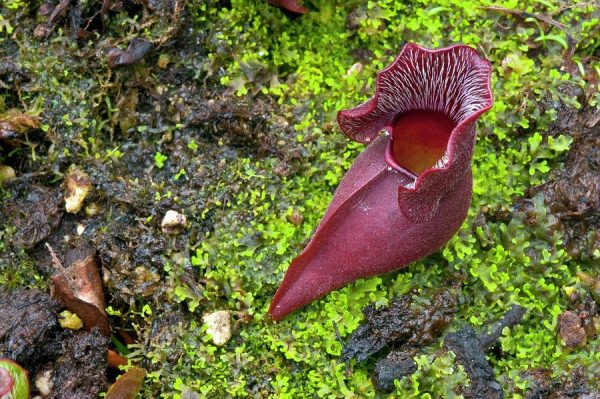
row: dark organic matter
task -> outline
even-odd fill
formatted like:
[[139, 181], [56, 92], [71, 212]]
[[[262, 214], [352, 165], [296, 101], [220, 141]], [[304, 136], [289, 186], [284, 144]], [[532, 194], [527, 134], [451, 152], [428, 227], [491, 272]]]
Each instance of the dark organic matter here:
[[572, 311], [567, 311], [560, 315], [558, 319], [558, 323], [559, 335], [564, 342], [566, 347], [573, 348], [583, 345], [586, 340], [586, 332], [583, 327], [582, 318], [576, 313]]
[[[472, 190], [471, 162], [475, 143], [475, 124], [478, 118], [492, 106], [492, 95], [489, 82], [491, 69], [489, 62], [479, 56], [473, 48], [459, 45], [437, 50], [428, 50], [412, 43], [405, 46], [393, 64], [379, 73], [375, 96], [357, 108], [338, 112], [338, 123], [348, 138], [363, 143], [372, 142], [356, 160], [341, 182], [327, 211], [307, 247], [290, 265], [269, 309], [270, 315], [276, 320], [328, 293], [358, 279], [396, 270], [441, 248], [456, 232], [466, 217]], [[383, 129], [387, 134], [378, 136]]]
[[419, 305], [415, 300], [415, 294], [409, 294], [393, 299], [390, 305], [386, 307], [376, 308], [374, 304], [370, 305], [363, 310], [366, 322], [358, 327], [344, 347], [340, 360], [345, 361], [355, 359], [359, 362], [366, 360], [387, 347], [402, 345], [407, 345], [413, 348], [429, 344], [443, 331], [453, 318], [453, 314], [458, 311], [458, 299], [453, 289], [437, 292], [424, 304]]
[[471, 381], [470, 387], [462, 394], [467, 398], [477, 398], [500, 399], [505, 397], [500, 385], [496, 380], [493, 369], [486, 357], [485, 353], [492, 345], [496, 343], [504, 327], [511, 327], [519, 323], [525, 314], [525, 309], [515, 304], [507, 313], [491, 332], [486, 334], [478, 335], [471, 326], [464, 327], [458, 331], [448, 334], [444, 341], [446, 347], [456, 355], [456, 361], [462, 364]]
[[137, 62], [153, 48], [153, 45], [147, 40], [143, 38], [134, 38], [128, 46], [126, 50], [114, 49], [109, 52], [108, 57], [108, 63], [109, 67], [114, 68], [133, 64]]
[[54, 376], [54, 385], [57, 389], [56, 398], [97, 397], [99, 393], [106, 390], [107, 382], [106, 374], [107, 360], [107, 348], [110, 340], [97, 329], [93, 329], [90, 333], [79, 333], [62, 342], [61, 357], [56, 361]]
[[97, 328], [89, 332], [74, 332], [60, 328], [57, 320], [60, 309], [59, 304], [42, 291], [25, 289], [13, 291], [0, 289], [0, 325], [0, 357], [6, 357], [14, 360], [29, 372], [30, 379], [35, 378], [40, 371], [49, 371], [53, 381], [52, 385], [55, 389], [51, 397], [59, 398], [94, 397], [107, 388], [106, 372], [108, 340]]
[[585, 377], [586, 371], [583, 367], [574, 367], [570, 372], [557, 378], [553, 378], [552, 373], [546, 369], [535, 369], [526, 371], [526, 376], [533, 381], [533, 387], [529, 389], [525, 397], [527, 399], [600, 399], [600, 392], [589, 387]]
[[417, 370], [417, 366], [412, 358], [408, 353], [401, 351], [392, 351], [384, 358], [378, 361], [376, 364], [373, 380], [377, 389], [385, 391], [391, 391], [394, 387], [394, 380], [399, 379], [405, 376], [413, 374]]
[[559, 219], [558, 227], [565, 232], [566, 248], [573, 257], [589, 258], [595, 250], [600, 250], [600, 110], [591, 108], [578, 111], [568, 108], [561, 108], [555, 126], [550, 132], [557, 131], [568, 131], [573, 138], [573, 142], [566, 156], [564, 168], [553, 171], [553, 177], [547, 184], [531, 189], [531, 194], [542, 192], [550, 210]]
[[62, 217], [61, 200], [59, 192], [52, 188], [18, 183], [15, 188], [16, 195], [1, 208], [2, 214], [7, 216], [10, 224], [11, 223], [18, 227], [16, 233], [11, 239], [11, 244], [17, 248], [31, 248], [49, 236], [58, 226]]
[[60, 307], [58, 303], [50, 298], [46, 293], [36, 290], [24, 290], [12, 291], [5, 289], [0, 289], [0, 333], [0, 356], [11, 358], [28, 370], [33, 374], [37, 373], [38, 368], [50, 359], [54, 358], [60, 351], [60, 344], [59, 340], [60, 330], [57, 320]]

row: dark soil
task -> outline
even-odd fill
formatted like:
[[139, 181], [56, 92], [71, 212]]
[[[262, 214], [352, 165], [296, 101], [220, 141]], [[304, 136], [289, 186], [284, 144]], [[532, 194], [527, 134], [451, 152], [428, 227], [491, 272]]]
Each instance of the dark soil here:
[[534, 383], [534, 388], [527, 392], [526, 399], [600, 399], [600, 393], [591, 391], [588, 387], [586, 382], [585, 371], [580, 367], [576, 367], [567, 375], [562, 378], [557, 379], [553, 379], [550, 371], [542, 369], [534, 369], [527, 372], [526, 376], [532, 379]]
[[[278, 114], [276, 101], [259, 93], [250, 100], [238, 98], [218, 84], [218, 76], [205, 72], [207, 32], [193, 28], [194, 21], [185, 8], [185, 0], [162, 1], [84, 2], [51, 2], [40, 9], [48, 17], [42, 24], [32, 15], [20, 15], [20, 25], [34, 45], [54, 49], [61, 58], [72, 60], [79, 85], [73, 85], [68, 105], [59, 94], [42, 86], [39, 71], [29, 71], [8, 59], [0, 59], [0, 79], [15, 96], [7, 107], [19, 107], [17, 92], [30, 90], [48, 90], [41, 112], [51, 130], [46, 134], [39, 129], [28, 132], [27, 137], [13, 133], [10, 138], [0, 137], [0, 149], [7, 164], [14, 168], [18, 177], [2, 186], [6, 200], [0, 203], [0, 217], [15, 228], [0, 255], [0, 266], [14, 264], [15, 270], [27, 266], [39, 281], [48, 281], [57, 271], [45, 243], [50, 245], [60, 260], [69, 265], [68, 255], [76, 248], [90, 248], [96, 254], [107, 306], [130, 316], [127, 320], [113, 316], [109, 322], [115, 336], [127, 335], [132, 343], [171, 343], [180, 338], [174, 334], [194, 316], [171, 298], [173, 286], [185, 286], [200, 299], [207, 283], [181, 254], [193, 252], [192, 243], [202, 242], [202, 236], [213, 228], [214, 203], [226, 203], [245, 187], [225, 184], [232, 179], [224, 165], [243, 156], [275, 158], [276, 175], [290, 174], [290, 161], [302, 156], [292, 124]], [[32, 382], [39, 372], [51, 370], [57, 393], [50, 397], [94, 397], [108, 388], [106, 374], [107, 339], [97, 332], [73, 332], [60, 327], [56, 319], [61, 306], [42, 291], [2, 291], [0, 313], [11, 316], [0, 320], [0, 356], [11, 357], [29, 371]], [[64, 175], [73, 162], [89, 175], [93, 188], [80, 212], [71, 214], [64, 211]], [[108, 27], [111, 17], [123, 10], [144, 25], [149, 37], [114, 36]], [[183, 209], [191, 227], [176, 235], [168, 236], [162, 233], [159, 225], [166, 211]], [[65, 112], [86, 116], [88, 123], [107, 124], [95, 134], [92, 129], [68, 128], [62, 123]], [[66, 31], [70, 45], [53, 45], [57, 29]], [[156, 315], [148, 323], [138, 312], [147, 303]], [[103, 157], [107, 148], [117, 148], [121, 154], [117, 162]], [[105, 98], [110, 104], [79, 101], [76, 96]], [[154, 153], [168, 154], [168, 158], [160, 168], [153, 161]], [[85, 134], [97, 141], [97, 148], [90, 148]], [[170, 62], [161, 66], [158, 54], [166, 55]], [[145, 337], [139, 337], [132, 324], [144, 329]], [[180, 354], [174, 349], [168, 360], [174, 362]], [[173, 265], [174, 272], [166, 273], [165, 264]], [[36, 160], [29, 156], [29, 149], [35, 148]], [[173, 178], [182, 169], [186, 173], [180, 178]], [[14, 42], [14, 57], [19, 46]]]
[[[555, 124], [548, 134], [552, 135], [558, 132], [565, 132], [573, 137], [573, 142], [565, 158], [564, 167], [559, 170], [554, 170], [549, 181], [541, 186], [535, 187], [530, 190], [529, 197], [542, 191], [550, 210], [558, 219], [558, 227], [565, 233], [566, 247], [571, 256], [577, 258], [588, 259], [593, 251], [600, 248], [600, 110], [592, 108], [586, 108], [579, 110], [565, 106], [560, 106]], [[568, 88], [564, 90], [577, 90]]]
[[391, 350], [385, 358], [378, 360], [373, 378], [376, 387], [381, 390], [388, 391], [394, 388], [394, 380], [413, 373], [416, 369], [416, 365], [412, 359], [419, 347], [425, 346], [434, 342], [435, 338], [441, 335], [452, 320], [454, 314], [459, 310], [458, 292], [454, 289], [436, 292], [424, 305], [417, 300], [417, 294], [409, 294], [393, 299], [389, 306], [378, 308], [373, 304], [366, 307], [363, 312], [367, 321], [355, 330], [343, 349], [340, 360], [348, 362], [352, 359], [362, 362], [376, 356], [386, 349]]
[[491, 365], [486, 358], [486, 353], [498, 340], [504, 327], [511, 327], [519, 323], [525, 314], [525, 309], [519, 306], [513, 306], [506, 314], [496, 325], [490, 333], [478, 335], [471, 326], [464, 327], [458, 331], [448, 334], [445, 338], [444, 343], [446, 347], [454, 353], [456, 357], [456, 361], [462, 365], [470, 379], [470, 386], [464, 389], [463, 396], [470, 399], [482, 398], [497, 399], [501, 399], [505, 396], [500, 385], [496, 380], [493, 369]]
[[413, 348], [429, 344], [442, 333], [452, 320], [453, 316], [458, 310], [458, 301], [457, 292], [448, 290], [438, 292], [433, 295], [426, 305], [419, 305], [414, 294], [409, 294], [393, 299], [389, 306], [378, 308], [373, 304], [366, 307], [363, 311], [366, 321], [356, 329], [343, 349], [340, 359], [345, 362], [355, 358], [359, 363], [366, 360], [377, 354], [385, 348], [406, 345]]
[[74, 332], [60, 327], [57, 320], [61, 307], [59, 303], [51, 299], [48, 294], [37, 290], [21, 290], [11, 291], [1, 288], [0, 293], [0, 331], [0, 357], [10, 358], [29, 371], [32, 394], [37, 392], [34, 382], [39, 373], [49, 373], [53, 392], [47, 398], [88, 398], [97, 397], [99, 393], [107, 389], [106, 367], [107, 369], [106, 355], [109, 339], [103, 336], [98, 330]]

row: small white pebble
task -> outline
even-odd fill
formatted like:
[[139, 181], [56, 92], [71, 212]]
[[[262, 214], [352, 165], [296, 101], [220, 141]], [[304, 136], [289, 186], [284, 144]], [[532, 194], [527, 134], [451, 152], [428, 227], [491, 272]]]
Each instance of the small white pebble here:
[[78, 224], [76, 228], [77, 233], [80, 237], [82, 235], [85, 230], [85, 226], [81, 224]]
[[364, 65], [361, 63], [354, 63], [346, 73], [347, 76], [349, 76], [353, 74], [357, 74], [363, 71]]
[[166, 211], [166, 213], [161, 223], [161, 229], [164, 234], [177, 234], [181, 233], [187, 224], [187, 219], [184, 215], [172, 210]]
[[52, 370], [41, 370], [37, 375], [35, 379], [35, 385], [41, 394], [41, 395], [45, 397], [50, 395], [53, 389], [53, 375]]
[[203, 321], [207, 326], [207, 332], [212, 338], [213, 343], [217, 346], [221, 346], [228, 342], [232, 335], [231, 328], [230, 314], [229, 311], [224, 310], [208, 313], [203, 316]]
[[68, 173], [65, 180], [65, 193], [64, 197], [65, 201], [65, 208], [68, 213], [77, 213], [82, 207], [85, 199], [92, 190], [92, 183], [88, 174], [77, 168], [72, 168]]

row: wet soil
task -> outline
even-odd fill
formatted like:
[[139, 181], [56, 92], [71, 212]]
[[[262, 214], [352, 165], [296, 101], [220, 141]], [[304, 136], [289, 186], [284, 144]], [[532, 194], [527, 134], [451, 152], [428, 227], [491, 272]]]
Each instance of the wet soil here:
[[21, 289], [13, 291], [0, 287], [0, 356], [14, 360], [29, 372], [32, 394], [40, 393], [34, 382], [39, 375], [47, 373], [49, 394], [44, 398], [72, 398], [97, 397], [99, 393], [107, 389], [106, 356], [109, 340], [96, 329], [90, 332], [65, 330], [58, 325], [58, 314], [62, 310], [60, 303], [50, 298], [48, 294], [38, 290]]
[[[560, 104], [557, 109], [558, 115], [555, 124], [547, 133], [548, 135], [567, 134], [573, 138], [573, 142], [564, 159], [564, 167], [552, 171], [549, 181], [541, 186], [533, 187], [528, 194], [529, 198], [541, 192], [544, 196], [549, 209], [558, 219], [558, 228], [565, 233], [566, 248], [571, 256], [582, 259], [588, 259], [594, 251], [600, 249], [600, 110], [592, 107], [584, 107], [580, 110]], [[563, 89], [574, 95], [577, 94], [577, 88], [567, 87]]]
[[441, 335], [453, 319], [453, 315], [459, 310], [458, 291], [454, 288], [433, 293], [427, 303], [420, 303], [416, 293], [410, 293], [393, 299], [390, 305], [378, 308], [373, 304], [366, 307], [363, 311], [366, 321], [355, 330], [343, 348], [340, 361], [348, 362], [353, 359], [360, 363], [387, 351], [386, 357], [379, 359], [376, 364], [373, 379], [377, 388], [384, 391], [391, 391], [394, 387], [394, 380], [413, 373], [416, 369], [416, 365], [413, 360], [413, 356], [418, 352], [418, 348], [431, 344], [437, 337]]

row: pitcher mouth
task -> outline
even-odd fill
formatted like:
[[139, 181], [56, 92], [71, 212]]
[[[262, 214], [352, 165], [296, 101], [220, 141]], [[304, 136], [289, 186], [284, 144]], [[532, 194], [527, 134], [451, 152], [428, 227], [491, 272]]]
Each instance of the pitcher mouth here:
[[413, 188], [419, 175], [430, 169], [443, 169], [447, 167], [450, 161], [448, 150], [448, 144], [453, 131], [457, 124], [451, 117], [440, 111], [420, 110], [415, 110], [402, 113], [392, 125], [392, 131], [385, 155], [385, 160], [389, 167], [407, 177], [406, 188]]
[[[477, 118], [492, 106], [492, 97], [489, 76], [492, 68], [489, 62], [478, 55], [475, 49], [467, 46], [457, 45], [442, 49], [430, 50], [411, 43], [406, 45], [393, 63], [377, 75], [375, 96], [364, 103], [352, 109], [340, 111], [338, 115], [338, 122], [344, 133], [353, 140], [364, 143], [368, 143], [376, 138], [382, 129], [387, 128], [397, 142], [399, 137], [396, 125], [404, 123], [403, 119], [418, 113], [437, 113], [435, 118], [424, 118], [428, 120], [439, 120], [438, 116], [453, 120], [449, 124], [455, 127]], [[418, 169], [414, 173], [418, 175], [422, 167], [406, 166], [400, 162], [396, 162], [406, 169]], [[444, 156], [441, 150], [433, 162], [426, 161], [432, 165]], [[398, 153], [400, 148], [396, 147], [394, 153]]]

